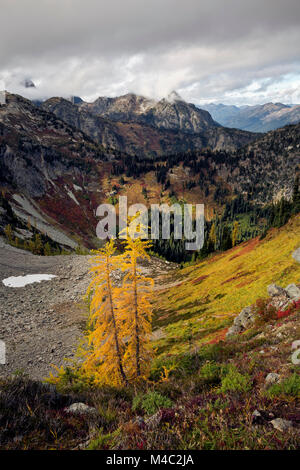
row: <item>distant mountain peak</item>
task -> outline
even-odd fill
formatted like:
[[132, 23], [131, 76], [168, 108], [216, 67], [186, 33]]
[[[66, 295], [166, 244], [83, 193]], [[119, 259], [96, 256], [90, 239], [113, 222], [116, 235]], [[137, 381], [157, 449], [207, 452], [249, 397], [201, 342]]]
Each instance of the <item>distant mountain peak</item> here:
[[168, 102], [173, 103], [177, 101], [184, 101], [182, 97], [174, 90], [167, 96], [167, 101], [170, 101]]
[[237, 107], [231, 105], [211, 104], [202, 105], [202, 108], [210, 112], [213, 118], [223, 126], [233, 128], [254, 132], [266, 132], [277, 129], [289, 124], [296, 124], [300, 122], [300, 109], [296, 106], [288, 105], [278, 102], [277, 103], [269, 102], [263, 104], [249, 105], [245, 105]]
[[36, 88], [35, 84], [34, 83], [31, 79], [27, 78], [26, 78], [20, 83], [26, 88]]

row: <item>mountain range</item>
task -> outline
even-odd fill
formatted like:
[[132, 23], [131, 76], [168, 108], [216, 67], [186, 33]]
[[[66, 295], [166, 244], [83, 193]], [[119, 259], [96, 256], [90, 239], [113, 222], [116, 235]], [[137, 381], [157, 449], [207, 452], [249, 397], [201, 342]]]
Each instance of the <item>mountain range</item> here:
[[267, 132], [284, 126], [290, 124], [296, 124], [300, 122], [300, 105], [288, 105], [280, 103], [267, 103], [262, 105], [248, 106], [242, 106], [240, 107], [232, 105], [216, 104], [213, 103], [205, 105], [201, 105], [201, 108], [207, 110], [217, 122], [226, 127], [232, 128], [236, 128], [253, 132]]
[[166, 99], [156, 101], [132, 94], [128, 94], [117, 98], [99, 98], [92, 103], [86, 103], [81, 100], [76, 104], [59, 97], [51, 98], [40, 104], [42, 108], [53, 113], [59, 118], [80, 129], [98, 143], [106, 147], [108, 146], [133, 155], [145, 156], [164, 155], [209, 147], [214, 150], [229, 149], [234, 150], [254, 140], [258, 135], [235, 129], [224, 128], [212, 119], [211, 115], [206, 111], [198, 109], [195, 105], [185, 102], [174, 92]]
[[[114, 121], [87, 109], [87, 105], [81, 102], [76, 105], [62, 98], [52, 98], [39, 106], [20, 96], [7, 93], [6, 105], [0, 106], [0, 187], [2, 194], [0, 229], [10, 224], [18, 229], [18, 234], [25, 233], [28, 220], [34, 221], [36, 228], [63, 246], [74, 247], [78, 242], [88, 246], [95, 246], [96, 207], [101, 203], [114, 201], [118, 195], [127, 194], [129, 203], [141, 202], [145, 204], [171, 202], [175, 199], [193, 203], [205, 203], [208, 219], [215, 211], [219, 213], [237, 195], [242, 195], [249, 201], [263, 204], [284, 196], [290, 199], [296, 173], [299, 168], [300, 124], [285, 127], [262, 136], [243, 131], [226, 129], [218, 125], [204, 113], [205, 120], [201, 122], [202, 113], [197, 114], [192, 104], [188, 112], [194, 112], [202, 126], [211, 125], [200, 133], [191, 133], [191, 123], [189, 131], [159, 128], [165, 118], [157, 126], [136, 122]], [[141, 109], [141, 101], [134, 97], [132, 107]], [[122, 108], [114, 101], [110, 113]], [[166, 106], [178, 110], [177, 99], [174, 107], [171, 101]], [[183, 115], [176, 125], [183, 126]]]

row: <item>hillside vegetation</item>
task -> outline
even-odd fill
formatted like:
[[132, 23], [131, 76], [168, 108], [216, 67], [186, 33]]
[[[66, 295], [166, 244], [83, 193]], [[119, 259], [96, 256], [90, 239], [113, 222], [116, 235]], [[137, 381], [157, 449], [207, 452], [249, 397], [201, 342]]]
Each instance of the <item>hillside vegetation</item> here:
[[[299, 245], [299, 231], [300, 219], [298, 215], [280, 229], [272, 229], [264, 240], [255, 239], [188, 268], [174, 270], [156, 279], [155, 314], [153, 341], [156, 357], [151, 366], [151, 373], [149, 379], [127, 387], [95, 386], [82, 380], [72, 368], [67, 368], [55, 387], [32, 381], [23, 376], [1, 381], [0, 410], [0, 448], [5, 449], [179, 449], [300, 449], [300, 385], [299, 366], [291, 361], [292, 348], [300, 337], [300, 319], [299, 300], [291, 303], [285, 312], [269, 311], [266, 306], [273, 298], [264, 303], [258, 299], [268, 297], [267, 286], [274, 282], [284, 287], [290, 283], [299, 283], [300, 265], [290, 256]], [[240, 310], [251, 303], [261, 307], [257, 308], [258, 320], [241, 334], [226, 338], [227, 330]]]
[[256, 299], [266, 297], [266, 290], [268, 285], [275, 282], [281, 286], [300, 281], [300, 265], [293, 260], [291, 254], [299, 245], [300, 219], [299, 214], [286, 225], [280, 229], [272, 229], [265, 239], [256, 238], [206, 260], [200, 263], [177, 272], [176, 276], [169, 280], [172, 286], [161, 291], [156, 306], [156, 318], [155, 323], [158, 328], [162, 328], [161, 336], [164, 336], [157, 343], [160, 352], [170, 355], [188, 350], [187, 336], [191, 335], [193, 339], [193, 345], [198, 346], [224, 337], [227, 327], [231, 324], [233, 319], [243, 307], [253, 304]]

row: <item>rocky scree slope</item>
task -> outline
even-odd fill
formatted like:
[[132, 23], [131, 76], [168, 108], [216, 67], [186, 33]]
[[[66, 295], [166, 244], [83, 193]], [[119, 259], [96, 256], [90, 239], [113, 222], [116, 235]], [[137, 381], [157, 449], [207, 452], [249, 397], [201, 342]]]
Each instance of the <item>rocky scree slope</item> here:
[[256, 200], [261, 203], [272, 200], [277, 200], [283, 197], [290, 198], [292, 193], [293, 184], [295, 177], [300, 168], [300, 124], [288, 126], [268, 133], [256, 142], [250, 144], [237, 152], [237, 159], [233, 161], [230, 170], [235, 176], [235, 187], [239, 193], [244, 193], [249, 199]]
[[[84, 297], [91, 278], [88, 272], [90, 267], [90, 256], [37, 256], [6, 244], [0, 239], [0, 339], [6, 343], [7, 355], [6, 365], [0, 365], [0, 377], [8, 377], [16, 371], [22, 371], [31, 378], [42, 380], [52, 370], [51, 363], [60, 366], [64, 363], [64, 358], [70, 359], [74, 357], [87, 322], [88, 314], [88, 307]], [[21, 276], [38, 273], [43, 274], [52, 274], [57, 276], [49, 281], [30, 284], [23, 287], [8, 287], [3, 284], [2, 280], [12, 276]], [[143, 263], [142, 268], [146, 274], [158, 279], [161, 275], [174, 270], [175, 265], [152, 257], [150, 262]], [[121, 273], [113, 273], [114, 280], [118, 283], [121, 279]]]

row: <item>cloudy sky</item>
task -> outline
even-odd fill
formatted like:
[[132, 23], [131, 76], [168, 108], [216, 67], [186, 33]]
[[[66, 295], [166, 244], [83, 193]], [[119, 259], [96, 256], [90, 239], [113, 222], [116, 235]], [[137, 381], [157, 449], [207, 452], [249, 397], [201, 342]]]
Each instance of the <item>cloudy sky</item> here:
[[[184, 99], [194, 103], [221, 102], [229, 104], [254, 104], [275, 101], [290, 103], [300, 103], [300, 0], [74, 0], [0, 0], [0, 89], [4, 88], [31, 98], [78, 95], [89, 101], [101, 96], [114, 96], [131, 92], [157, 98], [165, 96], [172, 90], [177, 90]], [[37, 89], [22, 87], [21, 83], [25, 78], [32, 79]]]

